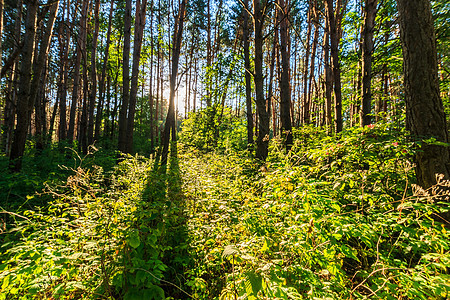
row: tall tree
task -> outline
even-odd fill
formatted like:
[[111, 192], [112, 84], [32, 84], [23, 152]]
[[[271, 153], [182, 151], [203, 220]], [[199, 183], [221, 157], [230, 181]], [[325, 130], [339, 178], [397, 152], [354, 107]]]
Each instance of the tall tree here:
[[327, 127], [328, 132], [331, 133], [332, 129], [332, 73], [330, 61], [330, 42], [329, 27], [329, 23], [328, 18], [325, 18], [325, 24], [323, 41], [324, 63], [324, 73], [325, 107], [325, 123]]
[[175, 96], [177, 79], [179, 60], [181, 49], [181, 45], [183, 33], [183, 28], [186, 11], [187, 0], [182, 0], [179, 9], [178, 15], [175, 24], [173, 38], [173, 42], [172, 63], [170, 80], [169, 103], [168, 111], [165, 124], [162, 140], [162, 145], [163, 147], [161, 155], [161, 164], [166, 166], [168, 156], [171, 132], [172, 130], [172, 139], [175, 135], [175, 105], [174, 100]]
[[31, 111], [33, 106], [32, 97], [30, 97], [31, 80], [32, 76], [33, 55], [35, 50], [36, 23], [39, 3], [38, 0], [30, 0], [26, 2], [27, 6], [27, 10], [25, 23], [24, 44], [22, 50], [22, 61], [20, 69], [19, 88], [17, 106], [17, 123], [11, 150], [10, 161], [10, 168], [16, 172], [20, 171], [22, 166], [22, 159], [24, 152], [29, 123], [30, 123]]
[[[69, 143], [72, 143], [74, 138], [77, 115], [77, 109], [81, 91], [80, 87], [81, 81], [80, 71], [83, 53], [85, 52], [86, 46], [87, 22], [87, 17], [89, 0], [83, 0], [82, 3], [81, 15], [79, 24], [77, 42], [76, 58], [75, 58], [73, 74], [73, 82], [72, 101], [70, 110], [69, 123], [67, 134], [68, 139]], [[75, 11], [73, 15], [76, 15]]]
[[285, 139], [285, 143], [287, 150], [289, 150], [293, 142], [291, 118], [291, 101], [290, 78], [290, 57], [289, 52], [290, 44], [290, 40], [288, 28], [288, 6], [285, 2], [285, 0], [279, 0], [279, 14], [278, 12], [280, 27], [280, 42], [281, 62], [282, 66], [280, 86], [280, 110], [281, 132]]
[[48, 56], [53, 29], [54, 24], [58, 10], [59, 5], [59, 1], [56, 1], [51, 4], [50, 11], [46, 27], [45, 27], [39, 49], [38, 55], [33, 64], [33, 73], [30, 91], [30, 100], [35, 106], [35, 124], [37, 140], [36, 148], [43, 149], [46, 120], [43, 111], [45, 112], [45, 105], [41, 96], [43, 89], [44, 91], [43, 83], [46, 80], [42, 80], [44, 69], [48, 61], [47, 56]]
[[[439, 89], [438, 68], [435, 35], [431, 10], [430, 1], [426, 0], [397, 0], [400, 20], [400, 31], [404, 61], [404, 74], [406, 98], [407, 127], [416, 140], [433, 137], [440, 143], [449, 143], [445, 112]], [[417, 182], [424, 188], [428, 188], [436, 183], [436, 174], [443, 174], [448, 180], [450, 173], [450, 156], [448, 147], [437, 143], [429, 143], [422, 141], [421, 146], [415, 157]]]
[[302, 124], [308, 124], [310, 120], [310, 106], [308, 100], [308, 79], [307, 81], [308, 75], [308, 70], [310, 53], [311, 49], [310, 44], [313, 20], [312, 16], [313, 8], [314, 4], [312, 0], [308, 0], [307, 24], [307, 30], [306, 43], [305, 48], [306, 46], [305, 52], [303, 70], [303, 102], [301, 116], [301, 120]]
[[336, 133], [341, 132], [343, 128], [342, 111], [342, 100], [341, 77], [341, 72], [339, 58], [339, 34], [337, 25], [338, 21], [336, 17], [340, 10], [340, 5], [337, 6], [335, 11], [334, 6], [333, 0], [325, 0], [325, 9], [329, 24], [330, 38], [330, 49], [334, 82], [334, 91], [335, 99], [334, 97], [335, 129]]
[[[11, 147], [13, 139], [14, 133], [14, 127], [16, 120], [16, 106], [17, 92], [16, 85], [18, 74], [19, 73], [15, 71], [18, 69], [18, 63], [17, 59], [13, 59], [10, 66], [11, 70], [10, 75], [5, 101], [4, 115], [5, 129], [3, 136], [4, 149], [7, 156], [9, 156], [11, 151]], [[23, 5], [22, 0], [18, 0], [17, 4], [15, 16], [14, 33], [15, 36], [20, 37], [21, 30], [23, 10]], [[17, 53], [21, 47], [21, 43], [20, 38], [13, 45], [12, 53]], [[7, 69], [4, 65], [1, 73], [3, 74]]]
[[374, 43], [373, 39], [375, 23], [375, 19], [377, 10], [377, 0], [365, 0], [364, 11], [364, 20], [362, 42], [362, 105], [360, 122], [362, 126], [371, 124], [371, 119], [372, 95], [371, 91], [372, 69], [372, 56], [374, 49]]
[[111, 39], [112, 24], [114, 9], [114, 0], [110, 0], [110, 8], [107, 35], [105, 46], [105, 51], [103, 60], [102, 71], [99, 84], [99, 98], [95, 123], [95, 131], [94, 138], [95, 140], [99, 139], [100, 135], [101, 128], [101, 124], [103, 112], [105, 93], [105, 87], [107, 76], [108, 63], [110, 51]]
[[244, 0], [244, 8], [242, 9], [243, 19], [243, 41], [244, 63], [244, 69], [246, 101], [247, 132], [247, 141], [248, 145], [252, 145], [254, 143], [253, 134], [253, 122], [252, 103], [252, 99], [251, 95], [252, 91], [251, 82], [251, 74], [250, 51], [250, 45], [249, 41], [250, 35], [249, 9], [249, 5], [248, 0]]
[[126, 0], [125, 12], [124, 25], [124, 36], [123, 59], [122, 63], [123, 65], [123, 83], [122, 100], [122, 104], [119, 113], [119, 128], [118, 147], [121, 152], [126, 152], [127, 142], [127, 120], [128, 110], [130, 95], [130, 74], [129, 65], [130, 57], [131, 35], [131, 20], [132, 0]]
[[132, 153], [133, 143], [133, 139], [134, 119], [136, 108], [136, 103], [138, 84], [139, 68], [142, 44], [144, 27], [145, 27], [147, 0], [138, 0], [136, 2], [136, 11], [134, 31], [133, 63], [132, 70], [130, 93], [130, 98], [128, 114], [127, 121], [127, 127], [126, 134], [127, 138], [125, 151], [128, 153]]
[[90, 88], [88, 108], [87, 141], [89, 146], [94, 143], [94, 130], [95, 118], [94, 114], [97, 92], [97, 48], [99, 32], [100, 23], [99, 16], [100, 4], [100, 0], [95, 0], [94, 5], [94, 31], [92, 37], [90, 71]]
[[263, 37], [264, 21], [266, 14], [267, 2], [263, 6], [260, 0], [253, 0], [254, 37], [254, 76], [255, 90], [256, 98], [255, 96], [256, 107], [259, 119], [258, 126], [258, 135], [256, 152], [256, 156], [258, 159], [265, 160], [268, 155], [269, 133], [269, 116], [266, 105], [266, 100], [264, 94], [263, 62]]
[[70, 0], [65, 0], [65, 4], [63, 8], [62, 21], [59, 25], [59, 31], [58, 38], [60, 50], [60, 73], [59, 106], [60, 108], [58, 133], [59, 141], [65, 140], [67, 132], [66, 107], [66, 103], [68, 83], [68, 75], [69, 63], [68, 58], [70, 43], [70, 31], [63, 25], [66, 21], [70, 19]]

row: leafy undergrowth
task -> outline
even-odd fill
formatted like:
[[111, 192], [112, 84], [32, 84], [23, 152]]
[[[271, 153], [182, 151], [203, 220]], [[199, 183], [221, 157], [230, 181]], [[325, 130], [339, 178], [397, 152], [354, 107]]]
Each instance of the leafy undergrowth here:
[[73, 168], [65, 185], [52, 187], [46, 192], [55, 199], [47, 208], [30, 210], [17, 217], [9, 232], [1, 235], [0, 299], [349, 299], [447, 299], [450, 294], [450, 274], [449, 233], [443, 223], [438, 221], [438, 213], [448, 211], [448, 204], [441, 205], [442, 198], [432, 192], [412, 188], [413, 169], [409, 159], [413, 147], [402, 134], [383, 124], [350, 131], [337, 138], [305, 128], [295, 133], [296, 142], [290, 155], [283, 154], [279, 143], [273, 142], [270, 156], [265, 164], [259, 164], [241, 153], [203, 154], [191, 148], [185, 148], [179, 156], [172, 157], [167, 170], [158, 168], [154, 161], [140, 157], [127, 156], [111, 172], [99, 168]]
[[185, 193], [189, 200], [190, 214], [189, 228], [196, 265], [189, 271], [194, 294], [199, 299], [352, 299], [368, 297], [386, 299], [447, 299], [450, 294], [450, 275], [449, 233], [443, 225], [432, 218], [439, 207], [438, 198], [419, 190], [414, 196], [409, 182], [412, 176], [411, 164], [407, 161], [412, 148], [403, 136], [390, 133], [388, 128], [372, 126], [346, 134], [339, 139], [323, 137], [317, 140], [317, 133], [297, 132], [297, 145], [288, 157], [273, 149], [267, 163], [258, 169], [251, 160], [229, 155], [189, 155], [184, 164]]
[[[106, 172], [100, 167], [70, 169], [71, 175], [64, 186], [49, 187], [45, 194], [53, 196], [54, 201], [44, 208], [24, 211], [21, 215], [12, 213], [10, 217], [15, 219], [12, 229], [1, 235], [0, 299], [165, 299], [165, 291], [171, 291], [172, 285], [165, 286], [164, 276], [169, 277], [174, 273], [183, 273], [183, 264], [171, 261], [172, 256], [186, 257], [187, 240], [180, 244], [175, 240], [186, 236], [184, 212], [178, 199], [182, 199], [176, 158], [172, 158], [168, 171], [155, 168], [152, 160], [140, 157], [127, 156], [112, 171]], [[168, 270], [167, 262], [168, 260], [172, 269]]]

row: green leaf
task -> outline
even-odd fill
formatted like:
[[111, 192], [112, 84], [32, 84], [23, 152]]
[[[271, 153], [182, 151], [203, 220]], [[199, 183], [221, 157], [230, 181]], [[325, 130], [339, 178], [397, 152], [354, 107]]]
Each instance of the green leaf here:
[[247, 295], [250, 299], [256, 299], [257, 293], [261, 290], [262, 286], [262, 278], [260, 275], [253, 272], [247, 272], [246, 275], [247, 279], [245, 282], [245, 287]]
[[138, 230], [134, 230], [130, 232], [127, 239], [128, 244], [135, 249], [139, 247], [141, 243]]

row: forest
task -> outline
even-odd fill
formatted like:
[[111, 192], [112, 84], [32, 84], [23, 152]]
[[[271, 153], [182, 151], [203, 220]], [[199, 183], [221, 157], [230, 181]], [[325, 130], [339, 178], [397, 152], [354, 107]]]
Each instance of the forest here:
[[268, 299], [450, 299], [450, 144], [449, 137], [450, 91], [450, 0], [0, 0], [0, 300], [24, 299], [200, 299], [249, 300]]

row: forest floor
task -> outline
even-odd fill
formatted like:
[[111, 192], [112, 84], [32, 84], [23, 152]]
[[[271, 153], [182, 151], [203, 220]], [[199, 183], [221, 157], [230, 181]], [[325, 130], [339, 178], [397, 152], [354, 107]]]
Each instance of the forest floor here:
[[[445, 226], [431, 217], [439, 206], [439, 199], [419, 191], [414, 195], [410, 184], [412, 169], [406, 151], [410, 145], [396, 138], [380, 137], [381, 133], [372, 130], [371, 135], [365, 133], [337, 140], [306, 141], [288, 156], [277, 145], [273, 144], [267, 163], [258, 163], [247, 155], [231, 151], [223, 153], [204, 153], [179, 145], [178, 155], [170, 157], [168, 166], [161, 168], [154, 160], [137, 156], [126, 156], [117, 165], [103, 168], [95, 164], [84, 166], [88, 159], [81, 159], [71, 167], [62, 168], [68, 175], [63, 183], [48, 183], [44, 191], [27, 196], [28, 204], [14, 210], [3, 211], [0, 257], [0, 299], [331, 299], [446, 299], [450, 294], [450, 238]], [[52, 197], [46, 206], [30, 207], [29, 203], [40, 197]], [[98, 153], [95, 162], [111, 163]]]

